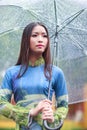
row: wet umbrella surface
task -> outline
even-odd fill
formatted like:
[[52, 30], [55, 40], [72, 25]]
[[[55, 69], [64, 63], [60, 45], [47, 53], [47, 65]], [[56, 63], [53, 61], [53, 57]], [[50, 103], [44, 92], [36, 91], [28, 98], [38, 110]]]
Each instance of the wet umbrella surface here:
[[69, 96], [69, 102], [70, 104], [87, 100], [87, 93], [86, 95], [87, 87], [87, 9], [82, 6], [82, 5], [71, 0], [62, 0], [64, 1], [56, 0], [28, 0], [11, 1], [9, 0], [1, 0], [0, 3], [0, 82], [1, 82], [5, 71], [7, 68], [15, 64], [19, 51], [20, 43], [22, 32], [25, 26], [29, 23], [33, 21], [39, 21], [44, 23], [48, 28], [50, 34], [51, 44], [51, 50], [53, 59], [53, 63], [61, 67], [64, 72], [66, 79], [68, 88]]

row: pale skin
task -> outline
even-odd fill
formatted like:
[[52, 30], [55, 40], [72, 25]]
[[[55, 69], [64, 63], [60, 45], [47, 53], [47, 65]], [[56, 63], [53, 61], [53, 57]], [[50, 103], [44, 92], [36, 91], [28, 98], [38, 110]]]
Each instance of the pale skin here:
[[[38, 25], [34, 27], [32, 31], [32, 33], [30, 39], [30, 55], [29, 59], [32, 63], [33, 66], [35, 62], [39, 57], [41, 57], [47, 46], [48, 42], [47, 34], [45, 28], [39, 25]], [[52, 107], [52, 102], [50, 100], [46, 99], [41, 101], [40, 101], [36, 107], [30, 110], [30, 114], [32, 117], [37, 116], [41, 111], [42, 115], [42, 119], [45, 120], [46, 120], [51, 123], [52, 122], [54, 122], [54, 119]]]

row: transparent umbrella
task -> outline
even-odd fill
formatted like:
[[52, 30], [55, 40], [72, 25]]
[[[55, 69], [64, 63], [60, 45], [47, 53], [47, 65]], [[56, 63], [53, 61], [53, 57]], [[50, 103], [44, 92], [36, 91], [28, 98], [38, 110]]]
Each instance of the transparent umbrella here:
[[0, 3], [0, 60], [0, 82], [2, 79], [5, 71], [8, 67], [14, 65], [17, 59], [17, 57], [19, 52], [18, 52], [20, 45], [20, 41], [22, 32], [24, 27], [29, 23], [33, 21], [40, 21], [44, 23], [48, 28], [50, 34], [51, 42], [51, 48], [53, 60], [53, 63], [61, 67], [64, 71], [67, 82], [68, 89], [69, 93], [69, 102], [70, 104], [87, 100], [87, 94], [85, 93], [87, 89], [87, 11], [85, 7], [85, 9], [79, 4], [74, 1], [76, 0], [62, 0], [64, 1], [56, 0], [28, 0], [21, 0], [17, 1], [5, 0], [1, 0]]

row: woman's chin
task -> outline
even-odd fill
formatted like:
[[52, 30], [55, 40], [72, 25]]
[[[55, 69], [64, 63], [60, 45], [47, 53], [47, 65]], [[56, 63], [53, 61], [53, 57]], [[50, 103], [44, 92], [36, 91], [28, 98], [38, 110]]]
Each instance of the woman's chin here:
[[43, 49], [39, 49], [35, 52], [38, 53], [42, 54], [44, 51]]

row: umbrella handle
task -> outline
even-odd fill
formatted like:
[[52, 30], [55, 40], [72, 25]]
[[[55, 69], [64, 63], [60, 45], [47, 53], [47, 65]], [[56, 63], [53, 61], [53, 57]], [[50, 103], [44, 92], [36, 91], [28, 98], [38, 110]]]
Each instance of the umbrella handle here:
[[64, 121], [60, 120], [59, 125], [54, 128], [49, 127], [47, 123], [47, 120], [43, 120], [44, 128], [45, 126], [46, 130], [60, 130], [61, 126], [62, 128], [63, 122]]
[[30, 116], [30, 113], [28, 116], [28, 129], [32, 123], [33, 118]]

